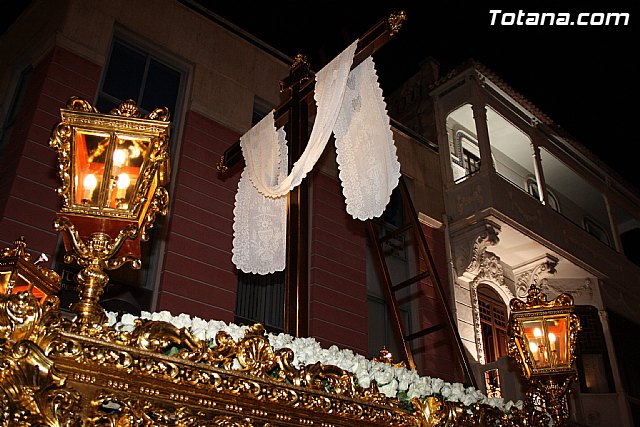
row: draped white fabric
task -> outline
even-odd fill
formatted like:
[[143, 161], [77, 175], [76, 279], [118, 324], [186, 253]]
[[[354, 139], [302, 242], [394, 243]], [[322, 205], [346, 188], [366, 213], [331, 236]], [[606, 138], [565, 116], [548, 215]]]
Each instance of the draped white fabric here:
[[240, 143], [246, 165], [241, 177], [236, 198], [232, 262], [242, 271], [261, 274], [271, 273], [285, 269], [286, 247], [286, 196], [311, 170], [324, 150], [332, 131], [336, 137], [337, 160], [348, 212], [355, 218], [365, 220], [381, 215], [400, 176], [400, 170], [382, 92], [378, 84], [373, 61], [370, 57], [349, 73], [357, 41], [316, 74], [315, 98], [317, 105], [317, 114], [307, 147], [287, 177], [286, 171], [288, 162], [286, 137], [282, 128], [276, 131], [273, 112], [241, 137]]
[[[266, 274], [284, 270], [286, 262], [286, 231], [287, 197], [266, 197], [260, 194], [249, 178], [252, 167], [247, 163], [239, 181], [234, 210], [234, 235], [232, 253], [232, 261], [238, 269], [248, 273]], [[259, 153], [264, 168], [270, 171], [266, 182], [271, 187], [277, 186], [287, 175], [287, 161], [288, 157], [285, 132], [282, 128], [275, 131], [273, 112], [271, 112], [241, 138], [241, 145], [245, 151], [242, 141], [255, 141], [254, 153]]]
[[240, 141], [243, 154], [250, 178], [260, 193], [272, 198], [285, 195], [292, 189], [297, 186], [313, 167], [324, 150], [330, 136], [339, 113], [345, 87], [357, 45], [357, 40], [316, 74], [316, 83], [314, 96], [317, 106], [317, 113], [313, 128], [307, 145], [302, 155], [294, 165], [290, 174], [281, 182], [277, 185], [270, 185], [271, 178], [271, 168], [265, 165], [260, 150], [261, 141], [243, 136]]
[[364, 220], [380, 216], [388, 203], [391, 193], [398, 183], [400, 175], [400, 165], [398, 161], [389, 119], [384, 102], [382, 91], [378, 84], [373, 60], [370, 56], [350, 73], [345, 91], [339, 116], [334, 128], [337, 161], [348, 213], [356, 219]]

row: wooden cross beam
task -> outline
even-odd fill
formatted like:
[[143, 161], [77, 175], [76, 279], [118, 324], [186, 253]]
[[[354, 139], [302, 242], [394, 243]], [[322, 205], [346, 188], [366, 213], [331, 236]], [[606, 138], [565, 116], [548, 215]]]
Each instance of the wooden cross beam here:
[[[351, 69], [357, 66], [387, 43], [391, 38], [397, 34], [407, 17], [403, 10], [389, 15], [372, 27], [359, 39]], [[312, 95], [315, 87], [315, 81], [311, 76], [306, 60], [299, 53], [291, 67], [290, 75], [280, 82], [281, 92], [285, 93], [295, 85], [299, 85], [298, 92], [300, 99]], [[217, 166], [219, 172], [224, 173], [230, 168], [243, 160], [239, 140], [224, 152]], [[292, 96], [287, 96], [275, 110], [274, 115], [277, 128], [283, 126], [288, 112], [293, 108], [294, 100]]]
[[[308, 263], [308, 207], [309, 183], [306, 179], [288, 194], [287, 235], [287, 252], [285, 276], [285, 317], [284, 332], [297, 337], [308, 336]], [[306, 59], [299, 54], [291, 67], [290, 75], [281, 81], [281, 104], [275, 109], [274, 116], [277, 128], [284, 126], [289, 142], [289, 171], [302, 154], [308, 141], [309, 106], [315, 102], [313, 97], [315, 86], [315, 82]], [[387, 43], [400, 29], [407, 16], [401, 11], [387, 16], [370, 29], [359, 39], [351, 68], [354, 68]], [[240, 146], [239, 140], [224, 152], [217, 167], [219, 172], [223, 174], [230, 168], [244, 161]]]

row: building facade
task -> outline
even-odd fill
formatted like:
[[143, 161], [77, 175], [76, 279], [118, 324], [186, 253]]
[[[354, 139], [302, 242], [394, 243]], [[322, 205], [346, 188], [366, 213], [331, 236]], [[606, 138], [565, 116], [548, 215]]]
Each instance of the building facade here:
[[573, 295], [583, 327], [578, 346], [578, 375], [571, 407], [573, 419], [583, 425], [638, 425], [637, 369], [634, 360], [639, 354], [637, 345], [625, 338], [628, 328], [638, 324], [638, 251], [639, 199], [635, 189], [568, 135], [548, 117], [483, 65], [473, 61], [463, 64], [443, 78], [437, 78], [437, 61], [427, 60], [419, 72], [396, 93], [390, 106], [391, 115], [438, 141], [446, 214], [444, 229], [449, 249], [451, 287], [460, 335], [475, 366], [477, 381], [500, 386], [507, 395], [518, 388], [509, 372], [504, 344], [510, 299], [524, 297], [530, 285], [535, 282], [552, 299], [561, 292]]
[[[129, 312], [164, 310], [228, 322], [260, 322], [272, 330], [316, 338], [324, 346], [335, 345], [374, 357], [383, 344], [397, 353], [402, 344], [398, 341], [365, 224], [347, 215], [333, 150], [328, 148], [308, 180], [306, 220], [309, 243], [305, 258], [304, 305], [294, 329], [285, 320], [293, 308], [287, 301], [286, 272], [262, 278], [238, 272], [231, 261], [235, 196], [242, 164], [222, 174], [216, 168], [221, 157], [258, 119], [282, 100], [278, 82], [288, 76], [292, 60], [192, 1], [93, 2], [41, 0], [33, 2], [0, 39], [0, 78], [1, 108], [0, 161], [5, 172], [0, 179], [0, 243], [8, 247], [18, 236], [24, 236], [32, 252], [49, 254], [67, 289], [60, 294], [64, 305], [74, 301], [73, 266], [64, 264], [61, 240], [51, 225], [60, 205], [55, 151], [48, 147], [49, 134], [70, 96], [86, 98], [103, 113], [131, 98], [145, 113], [162, 104], [172, 111], [170, 214], [157, 220], [139, 272], [125, 268], [110, 272], [111, 281], [103, 299], [104, 308]], [[634, 239], [640, 224], [640, 199], [620, 179], [481, 64], [468, 64], [445, 79], [438, 79], [436, 63], [427, 61], [423, 71], [388, 99], [398, 158], [436, 268], [445, 289], [444, 299], [456, 317], [455, 326], [480, 389], [512, 399], [520, 396], [515, 372], [504, 357], [505, 324], [510, 298], [521, 297], [532, 282], [550, 294], [569, 291], [576, 299], [587, 338], [580, 342], [580, 377], [572, 403], [573, 419], [583, 425], [600, 425], [616, 416], [615, 425], [633, 425], [638, 416], [638, 372], [631, 362], [638, 346], [623, 339], [623, 328], [639, 324]], [[452, 381], [462, 381], [452, 337], [443, 332], [418, 339], [411, 345], [419, 373]], [[399, 311], [408, 332], [417, 331], [435, 320], [445, 320], [432, 279], [425, 279], [401, 292]], [[388, 264], [395, 279], [413, 273], [424, 261], [416, 250], [417, 242], [408, 237], [388, 241]], [[382, 220], [382, 227], [401, 226], [409, 213], [395, 194]]]
[[[128, 98], [134, 99], [144, 114], [159, 105], [169, 106], [172, 116], [170, 214], [155, 223], [151, 244], [145, 246], [143, 269], [136, 271], [126, 268], [110, 272], [110, 282], [102, 301], [105, 308], [135, 312], [164, 310], [228, 322], [260, 320], [273, 330], [285, 330], [282, 275], [265, 279], [238, 273], [231, 261], [233, 210], [241, 165], [221, 175], [217, 168], [221, 156], [254, 122], [280, 102], [279, 82], [288, 75], [292, 60], [192, 2], [177, 2], [91, 5], [75, 1], [38, 1], [30, 5], [2, 37], [2, 56], [7, 59], [2, 71], [3, 104], [2, 165], [7, 168], [2, 183], [1, 241], [6, 245], [23, 235], [32, 251], [47, 254], [63, 277], [62, 307], [68, 306], [75, 298], [73, 276], [78, 268], [64, 263], [62, 243], [51, 224], [61, 204], [55, 192], [57, 186], [55, 151], [47, 147], [50, 132], [70, 96], [84, 97], [104, 113]], [[310, 247], [307, 254], [308, 276], [304, 331], [297, 334], [314, 336], [325, 345], [335, 344], [365, 354], [369, 353], [368, 294], [382, 313], [387, 313], [379, 291], [367, 291], [366, 231], [364, 223], [352, 220], [346, 213], [333, 152], [329, 149], [312, 175], [308, 200]], [[414, 144], [411, 138], [399, 132], [397, 149], [410, 151], [407, 157], [430, 163], [428, 179], [423, 179], [422, 162], [403, 165], [405, 172], [430, 185], [414, 189], [435, 203], [433, 217], [442, 211], [437, 152], [428, 144]], [[442, 233], [431, 229], [434, 239], [443, 245]], [[387, 326], [385, 336], [393, 334]], [[385, 339], [371, 341], [374, 346]]]

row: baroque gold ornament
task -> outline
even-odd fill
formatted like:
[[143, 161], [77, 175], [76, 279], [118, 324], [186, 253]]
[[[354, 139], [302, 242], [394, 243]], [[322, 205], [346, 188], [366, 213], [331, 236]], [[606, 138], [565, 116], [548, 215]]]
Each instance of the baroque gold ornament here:
[[157, 213], [166, 215], [169, 198], [164, 186], [168, 183], [169, 165], [168, 143], [169, 139], [169, 113], [166, 108], [157, 108], [143, 119], [134, 101], [128, 100], [107, 114], [100, 114], [88, 101], [72, 97], [61, 111], [61, 121], [53, 129], [50, 144], [58, 153], [58, 173], [63, 184], [57, 190], [63, 201], [62, 210], [54, 222], [54, 229], [63, 233], [66, 252], [65, 262], [76, 262], [84, 269], [75, 277], [80, 289], [80, 299], [71, 309], [78, 315], [79, 323], [85, 327], [104, 322], [106, 317], [98, 301], [109, 280], [105, 270], [117, 269], [128, 262], [134, 270], [141, 268], [140, 241], [147, 241]]
[[[528, 383], [526, 394], [526, 400], [530, 415], [543, 425], [550, 417], [555, 425], [562, 425], [569, 416], [567, 397], [567, 393], [573, 380], [577, 375], [575, 366], [577, 335], [581, 328], [578, 316], [574, 313], [573, 298], [567, 294], [561, 294], [549, 302], [545, 296], [534, 282], [529, 289], [525, 301], [515, 298], [510, 302], [511, 312], [508, 324], [508, 353], [516, 361]], [[540, 398], [544, 400], [543, 404], [534, 403]]]

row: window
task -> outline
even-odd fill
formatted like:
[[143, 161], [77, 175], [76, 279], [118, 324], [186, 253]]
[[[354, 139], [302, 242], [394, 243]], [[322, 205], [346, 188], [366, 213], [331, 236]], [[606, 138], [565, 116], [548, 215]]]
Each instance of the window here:
[[0, 157], [2, 156], [5, 146], [8, 142], [19, 111], [24, 99], [26, 93], [27, 85], [33, 69], [31, 66], [29, 66], [23, 70], [18, 79], [11, 102], [7, 111], [3, 125], [0, 134]]
[[475, 123], [474, 115], [472, 109], [471, 104], [464, 104], [449, 114], [446, 119], [446, 123], [451, 167], [453, 181], [457, 183], [461, 182], [468, 178], [469, 174], [464, 164], [463, 149], [479, 158], [479, 153], [478, 144], [476, 138], [477, 133]]
[[97, 97], [96, 106], [99, 111], [107, 112], [129, 99], [133, 99], [143, 113], [147, 113], [158, 107], [167, 107], [172, 117], [176, 117], [179, 105], [179, 95], [182, 89], [184, 71], [170, 65], [165, 61], [154, 55], [120, 40], [114, 40], [102, 85]]
[[382, 250], [386, 256], [392, 256], [402, 261], [407, 261], [408, 257], [407, 249], [408, 233], [409, 229], [405, 228], [406, 223], [405, 218], [405, 210], [400, 188], [396, 187], [391, 194], [390, 199], [381, 217], [382, 221], [378, 222], [376, 228], [378, 230], [382, 245]]
[[269, 332], [283, 332], [284, 328], [284, 299], [285, 277], [284, 271], [274, 273], [266, 275], [262, 275], [247, 273], [238, 270], [238, 282], [235, 317], [235, 323], [243, 325], [251, 325], [255, 323], [261, 323]]
[[577, 357], [577, 366], [579, 373], [579, 379], [581, 392], [586, 393], [614, 393], [612, 376], [603, 332], [596, 307], [590, 306], [575, 306], [575, 312], [579, 317], [582, 330], [578, 335], [578, 341], [576, 349]]
[[[164, 50], [155, 48], [141, 40], [125, 39], [118, 35], [113, 41], [111, 51], [103, 72], [103, 79], [97, 95], [95, 106], [100, 112], [107, 112], [129, 99], [133, 99], [139, 107], [141, 114], [145, 115], [157, 107], [167, 107], [170, 113], [172, 130], [178, 128], [176, 120], [180, 117], [188, 71], [188, 67], [177, 58], [169, 57]], [[118, 269], [109, 271], [110, 280], [101, 299], [101, 305], [108, 311], [115, 311], [139, 314], [141, 310], [152, 310], [158, 261], [163, 248], [158, 242], [158, 236], [164, 235], [167, 227], [165, 217], [158, 216], [151, 231], [150, 242], [142, 242], [141, 249], [142, 269], [133, 271], [128, 263]], [[80, 268], [75, 264], [67, 264], [63, 263], [64, 247], [60, 241], [56, 254], [54, 265], [62, 274], [61, 307], [65, 308], [77, 300], [77, 292], [73, 277]], [[176, 131], [172, 136], [172, 144], [176, 141]], [[174, 156], [177, 150], [170, 149]]]
[[478, 144], [476, 139], [462, 130], [455, 131], [454, 140], [454, 154], [452, 154], [452, 165], [454, 173], [454, 182], [460, 182], [472, 175], [476, 173], [480, 170], [480, 160]]
[[[400, 337], [397, 337], [393, 320], [390, 314], [390, 309], [385, 299], [381, 298], [370, 293], [368, 296], [368, 347], [369, 357], [379, 357], [379, 352], [384, 346], [393, 354], [395, 363], [404, 358], [404, 345]], [[399, 311], [407, 331], [412, 331], [411, 327], [409, 310], [401, 307]]]
[[599, 225], [591, 219], [585, 216], [584, 221], [584, 227], [587, 232], [605, 244], [610, 245], [609, 237], [604, 228]]
[[496, 362], [499, 358], [507, 355], [506, 342], [507, 344], [507, 311], [505, 305], [497, 294], [487, 286], [478, 286], [478, 299], [480, 320], [484, 351], [485, 363], [489, 363]]
[[469, 151], [463, 148], [463, 166], [465, 170], [466, 176], [469, 176], [474, 174], [480, 170], [480, 158]]
[[[538, 200], [540, 200], [540, 196], [537, 182], [534, 177], [529, 177], [526, 184], [527, 188], [527, 192]], [[546, 191], [547, 195], [547, 199], [550, 207], [556, 212], [560, 212], [559, 204], [555, 195], [548, 189]]]
[[500, 380], [499, 369], [495, 368], [494, 369], [490, 369], [484, 372], [484, 376], [486, 393], [487, 397], [492, 398], [499, 398], [503, 397], [501, 391]]

